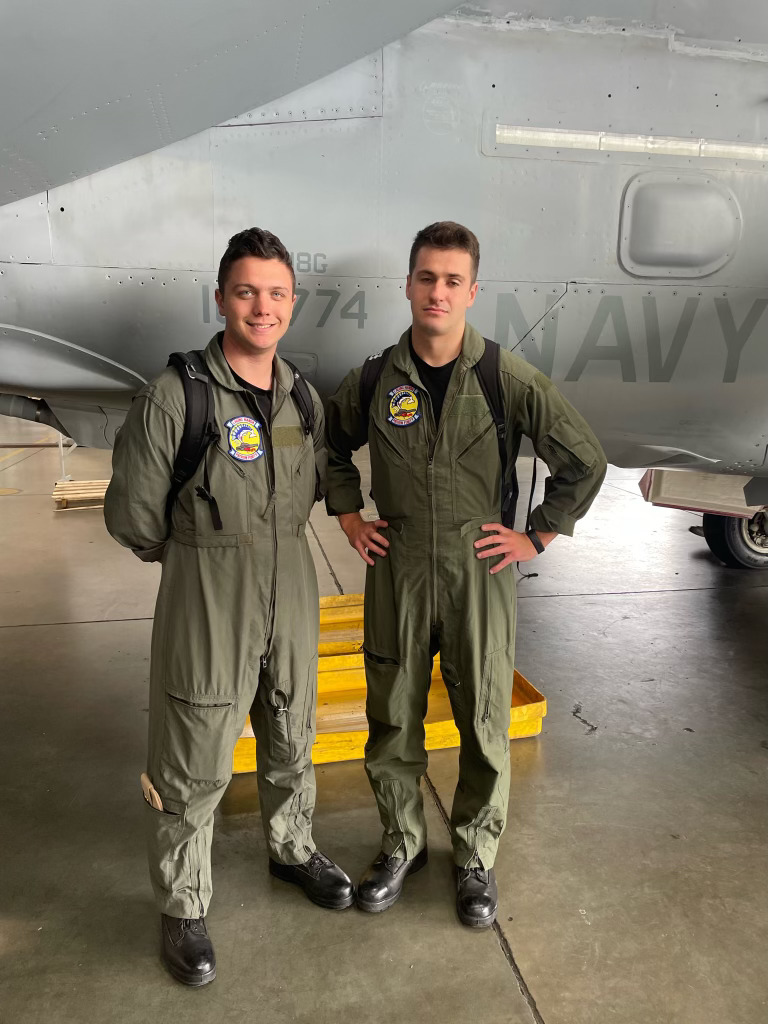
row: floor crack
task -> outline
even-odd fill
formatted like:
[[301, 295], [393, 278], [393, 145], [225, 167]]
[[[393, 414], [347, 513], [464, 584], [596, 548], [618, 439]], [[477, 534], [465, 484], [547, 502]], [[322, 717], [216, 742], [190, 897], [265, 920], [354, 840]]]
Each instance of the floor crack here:
[[339, 595], [343, 595], [344, 591], [331, 563], [325, 551], [317, 533], [312, 523], [308, 519], [307, 523], [323, 556], [330, 574], [338, 591]]
[[572, 712], [572, 716], [588, 727], [588, 731], [587, 735], [591, 735], [597, 731], [599, 727], [587, 721], [581, 714], [583, 707], [582, 702], [577, 702], [574, 706]]
[[[492, 927], [502, 952], [512, 971], [521, 994], [531, 1014], [534, 1024], [546, 1024], [539, 1011], [534, 998], [515, 959], [510, 943], [497, 919]], [[424, 780], [445, 826], [450, 834], [450, 819], [435, 786], [427, 773], [425, 771]]]

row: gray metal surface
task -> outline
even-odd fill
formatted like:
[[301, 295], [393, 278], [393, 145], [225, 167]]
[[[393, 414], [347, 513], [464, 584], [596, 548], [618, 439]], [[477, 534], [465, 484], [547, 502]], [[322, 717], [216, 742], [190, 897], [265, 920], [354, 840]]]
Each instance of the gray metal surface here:
[[379, 50], [320, 80], [265, 105], [226, 121], [226, 125], [248, 126], [282, 122], [354, 118], [364, 116], [382, 116], [382, 51]]
[[[293, 254], [299, 292], [293, 326], [281, 345], [325, 394], [332, 391], [349, 368], [396, 338], [411, 320], [403, 285], [414, 231], [435, 219], [452, 218], [470, 225], [481, 240], [480, 290], [470, 318], [484, 334], [521, 353], [558, 383], [596, 429], [613, 463], [626, 466], [663, 465], [751, 475], [768, 474], [768, 418], [764, 398], [768, 381], [768, 168], [762, 159], [722, 159], [705, 149], [691, 159], [660, 152], [597, 152], [508, 144], [497, 137], [497, 124], [566, 131], [610, 131], [622, 138], [689, 137], [759, 148], [768, 137], [765, 64], [754, 52], [736, 54], [697, 44], [689, 21], [684, 48], [658, 20], [681, 31], [679, 4], [655, 4], [645, 27], [634, 17], [619, 25], [583, 20], [588, 8], [573, 9], [574, 22], [543, 22], [466, 12], [436, 21], [375, 53], [274, 103], [166, 148], [0, 210], [0, 316], [17, 334], [43, 332], [150, 378], [164, 366], [169, 351], [201, 345], [220, 326], [213, 299], [216, 265], [230, 235], [253, 222], [278, 232]], [[78, 410], [124, 409], [130, 395], [121, 384], [95, 398], [93, 381], [78, 368], [39, 374], [18, 348], [0, 344], [0, 390], [44, 396], [76, 437], [95, 436]], [[750, 43], [761, 40], [761, 21], [749, 0], [741, 0], [736, 13], [756, 26]], [[716, 28], [702, 15], [701, 32]]]
[[70, 0], [65, 4], [30, 5], [20, 0], [7, 0], [0, 15], [0, 203], [11, 202], [169, 144], [261, 104], [287, 94], [376, 49], [451, 8], [444, 0], [390, 0], [385, 4], [335, 0], [316, 3], [305, 0], [224, 0], [214, 7], [199, 0], [165, 3], [137, 0], [127, 5], [104, 5], [91, 0]]
[[685, 47], [689, 41], [699, 49], [705, 40], [730, 53], [768, 53], [768, 10], [762, 0], [745, 0], [725, 6], [713, 0], [528, 0], [524, 3], [512, 3], [508, 0], [481, 0], [481, 2], [463, 5], [460, 10], [473, 18], [484, 12], [490, 17], [524, 25], [531, 19], [561, 23], [565, 21], [574, 27], [589, 31], [600, 31], [609, 26], [620, 32], [627, 26], [635, 26], [671, 35], [678, 46]]

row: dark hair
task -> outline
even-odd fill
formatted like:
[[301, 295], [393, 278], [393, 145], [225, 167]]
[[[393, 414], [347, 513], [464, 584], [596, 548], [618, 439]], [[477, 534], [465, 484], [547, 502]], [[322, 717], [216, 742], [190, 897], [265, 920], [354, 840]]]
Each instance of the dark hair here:
[[423, 247], [430, 247], [438, 249], [458, 249], [466, 252], [470, 255], [472, 263], [472, 284], [476, 281], [478, 272], [480, 256], [479, 243], [477, 238], [472, 231], [454, 221], [440, 221], [425, 227], [416, 234], [411, 248], [409, 262], [409, 274], [413, 273], [418, 253]]
[[242, 258], [250, 256], [266, 260], [277, 260], [287, 266], [291, 273], [292, 285], [295, 290], [295, 275], [291, 261], [290, 255], [278, 237], [269, 231], [256, 227], [251, 227], [240, 232], [231, 237], [226, 250], [220, 261], [218, 276], [218, 285], [221, 292], [224, 290], [232, 265]]

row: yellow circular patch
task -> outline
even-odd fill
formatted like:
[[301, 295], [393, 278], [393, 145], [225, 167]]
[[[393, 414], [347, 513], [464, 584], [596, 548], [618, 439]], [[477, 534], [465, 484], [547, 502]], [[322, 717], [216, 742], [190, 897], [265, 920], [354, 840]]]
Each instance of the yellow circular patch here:
[[229, 455], [240, 461], [254, 461], [264, 456], [264, 448], [262, 438], [262, 424], [250, 417], [241, 416], [230, 420], [225, 425], [228, 431]]
[[389, 392], [389, 411], [388, 422], [399, 427], [406, 427], [419, 420], [421, 416], [420, 405], [420, 397], [416, 389], [408, 385], [402, 385]]

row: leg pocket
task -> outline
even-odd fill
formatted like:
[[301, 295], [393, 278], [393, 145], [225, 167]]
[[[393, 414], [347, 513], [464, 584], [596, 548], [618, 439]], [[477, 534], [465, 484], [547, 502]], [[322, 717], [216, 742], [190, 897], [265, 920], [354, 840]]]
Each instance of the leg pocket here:
[[462, 724], [465, 718], [465, 698], [464, 689], [455, 668], [441, 657], [440, 666], [441, 675], [448, 694], [454, 721], [458, 726]]
[[209, 782], [223, 781], [231, 776], [238, 700], [232, 695], [190, 695], [166, 690], [165, 722], [162, 760], [182, 776], [188, 779]]
[[384, 663], [399, 663], [398, 620], [396, 595], [393, 577], [393, 559], [398, 557], [398, 545], [402, 543], [403, 523], [391, 523], [383, 532], [390, 541], [389, 553], [385, 556], [373, 555], [374, 565], [368, 567], [366, 572], [364, 606], [364, 648], [366, 655]]
[[316, 716], [318, 673], [318, 656], [316, 653], [310, 661], [308, 673], [303, 721], [303, 727], [306, 735], [310, 740], [314, 737], [316, 730]]
[[488, 654], [484, 657], [482, 679], [476, 711], [476, 726], [506, 736], [510, 725], [510, 711], [514, 672], [514, 648], [510, 645]]
[[266, 719], [269, 736], [269, 744], [271, 759], [281, 763], [292, 763], [295, 759], [295, 750], [294, 733], [296, 729], [295, 715], [291, 713], [287, 692], [283, 689], [276, 687], [268, 691], [266, 699], [264, 712]]

